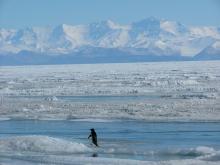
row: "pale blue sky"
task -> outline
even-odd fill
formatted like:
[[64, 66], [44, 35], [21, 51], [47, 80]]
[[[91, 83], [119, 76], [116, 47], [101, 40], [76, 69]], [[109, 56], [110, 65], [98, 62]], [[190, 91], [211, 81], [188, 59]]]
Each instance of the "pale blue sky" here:
[[7, 28], [21, 28], [31, 26], [55, 26], [63, 23], [75, 25], [76, 24], [87, 24], [92, 22], [110, 19], [120, 23], [125, 24], [145, 18], [153, 16], [170, 20], [175, 20], [187, 25], [203, 25], [220, 26], [220, 0], [0, 0], [0, 27]]

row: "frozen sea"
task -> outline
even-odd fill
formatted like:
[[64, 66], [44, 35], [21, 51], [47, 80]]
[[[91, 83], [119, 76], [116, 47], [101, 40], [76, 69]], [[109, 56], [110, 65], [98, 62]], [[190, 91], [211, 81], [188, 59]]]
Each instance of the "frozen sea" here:
[[[105, 120], [79, 119], [71, 121], [52, 121], [30, 120], [9, 120], [0, 122], [0, 163], [5, 164], [107, 164], [164, 164], [220, 164], [220, 123], [216, 122], [203, 123], [199, 122], [151, 122], [128, 120]], [[98, 142], [100, 147], [94, 147], [88, 139], [89, 131], [90, 128], [95, 128], [98, 135]]]
[[[36, 66], [8, 66], [0, 67], [0, 164], [134, 164], [159, 165], [194, 164], [204, 165], [209, 164], [214, 165], [220, 164], [220, 61], [199, 61], [195, 62], [167, 62], [120, 64], [95, 64]], [[100, 147], [96, 149], [87, 139], [90, 128], [95, 128], [98, 135]]]

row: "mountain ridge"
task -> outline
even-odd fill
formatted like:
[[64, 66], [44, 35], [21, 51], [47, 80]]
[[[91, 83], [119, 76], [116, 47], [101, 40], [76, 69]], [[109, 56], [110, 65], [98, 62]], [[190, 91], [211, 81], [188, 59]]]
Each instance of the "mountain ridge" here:
[[[103, 58], [109, 56], [117, 62], [117, 57], [124, 58], [130, 58], [130, 56], [135, 56], [131, 58], [145, 56], [147, 60], [165, 59], [169, 60], [178, 56], [179, 59], [186, 59], [191, 58], [192, 60], [201, 59], [220, 59], [220, 50], [218, 46], [211, 46], [220, 43], [220, 28], [211, 26], [201, 26], [193, 27], [184, 25], [178, 22], [155, 18], [156, 17], [151, 17], [125, 25], [123, 25], [109, 20], [91, 23], [86, 25], [72, 25], [62, 24], [55, 27], [30, 27], [22, 29], [0, 29], [0, 60], [4, 61], [6, 58], [9, 62], [11, 57], [16, 63], [22, 52], [28, 52], [30, 60], [32, 55], [34, 59], [38, 53], [39, 58], [45, 58], [49, 55], [48, 60], [56, 55], [56, 58], [63, 56], [72, 58], [74, 64], [74, 58], [82, 56], [84, 61], [86, 62], [86, 58], [97, 58], [96, 53], [100, 54], [103, 53]], [[2, 61], [0, 65], [4, 65]], [[215, 57], [213, 54], [214, 51]]]

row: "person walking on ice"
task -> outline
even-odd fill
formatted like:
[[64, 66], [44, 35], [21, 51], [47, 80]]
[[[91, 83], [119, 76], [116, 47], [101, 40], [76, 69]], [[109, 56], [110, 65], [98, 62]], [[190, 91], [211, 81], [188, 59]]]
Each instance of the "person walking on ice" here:
[[98, 147], [97, 140], [97, 135], [94, 128], [90, 129], [91, 131], [90, 136], [89, 134], [88, 139], [91, 138], [92, 138], [92, 143], [96, 146]]

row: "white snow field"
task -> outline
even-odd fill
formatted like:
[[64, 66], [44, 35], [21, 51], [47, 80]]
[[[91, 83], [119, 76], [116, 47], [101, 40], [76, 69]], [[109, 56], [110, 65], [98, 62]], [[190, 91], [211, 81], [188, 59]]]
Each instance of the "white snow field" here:
[[0, 67], [0, 116], [1, 120], [15, 119], [64, 120], [81, 119], [85, 118], [94, 119], [133, 119], [151, 121], [220, 121], [220, 61], [198, 61], [196, 62], [166, 62], [148, 63], [88, 64], [66, 65], [18, 66], [8, 66]]
[[[134, 55], [153, 55], [155, 58], [160, 55], [172, 57], [177, 55], [186, 56], [193, 56], [201, 54], [206, 55], [210, 59], [214, 55], [218, 56], [220, 51], [219, 47], [220, 33], [219, 27], [209, 26], [187, 26], [179, 22], [164, 19], [160, 19], [153, 17], [148, 18], [125, 25], [119, 24], [110, 20], [95, 22], [85, 25], [71, 25], [63, 24], [53, 27], [29, 27], [21, 29], [8, 29], [0, 28], [0, 57], [5, 55], [13, 57], [12, 54], [18, 55], [22, 52], [29, 52], [29, 55], [35, 53], [41, 53], [49, 55], [62, 55], [75, 53], [76, 54], [80, 53], [87, 54], [89, 59], [97, 55], [95, 52], [101, 48], [103, 50], [108, 54], [112, 52], [112, 48], [120, 52]], [[18, 59], [12, 58], [16, 61]]]

